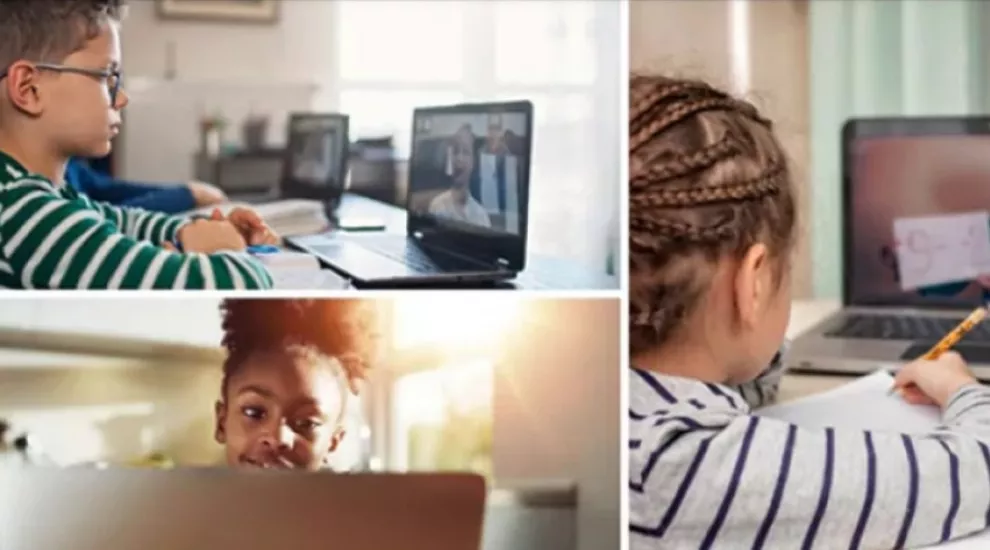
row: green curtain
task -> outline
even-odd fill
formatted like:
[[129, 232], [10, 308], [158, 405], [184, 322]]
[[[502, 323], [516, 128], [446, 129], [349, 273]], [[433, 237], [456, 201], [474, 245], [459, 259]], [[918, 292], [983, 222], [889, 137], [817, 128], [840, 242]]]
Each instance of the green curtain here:
[[990, 2], [981, 0], [855, 0], [809, 1], [811, 100], [811, 211], [813, 287], [816, 298], [841, 297], [840, 150], [840, 128], [848, 118], [860, 116], [924, 115], [943, 115], [988, 112], [988, 47], [990, 39], [982, 35], [990, 28]]

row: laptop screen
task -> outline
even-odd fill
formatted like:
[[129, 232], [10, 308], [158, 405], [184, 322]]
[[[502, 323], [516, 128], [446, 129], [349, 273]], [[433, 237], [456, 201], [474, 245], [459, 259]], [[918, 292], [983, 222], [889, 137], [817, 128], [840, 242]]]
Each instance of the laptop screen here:
[[947, 128], [924, 135], [864, 135], [846, 144], [846, 205], [848, 218], [846, 222], [846, 303], [857, 305], [954, 306], [973, 306], [990, 295], [990, 276], [982, 284], [979, 279], [937, 284], [904, 290], [904, 277], [895, 246], [895, 220], [954, 214], [967, 214], [990, 210], [990, 134], [969, 133], [963, 128]]
[[408, 205], [411, 231], [427, 231], [434, 237], [443, 234], [474, 250], [488, 245], [490, 255], [508, 261], [524, 252], [531, 147], [532, 109], [529, 102], [483, 104], [417, 109], [414, 116], [412, 153], [410, 158]]
[[300, 198], [327, 201], [338, 200], [344, 189], [344, 178], [346, 173], [348, 144], [348, 121], [346, 116], [337, 114], [317, 114], [295, 114], [291, 116], [288, 127], [288, 136], [283, 171], [282, 192], [283, 198]]

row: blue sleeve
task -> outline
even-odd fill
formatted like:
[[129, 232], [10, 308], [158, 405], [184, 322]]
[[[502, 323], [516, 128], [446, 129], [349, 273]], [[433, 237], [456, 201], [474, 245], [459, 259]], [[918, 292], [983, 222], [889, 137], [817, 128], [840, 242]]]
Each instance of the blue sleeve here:
[[120, 206], [134, 207], [163, 213], [174, 214], [186, 212], [195, 208], [195, 203], [192, 193], [187, 186], [178, 184], [169, 186], [145, 185], [138, 185], [125, 182], [118, 182], [118, 185], [146, 188], [146, 190], [141, 194], [120, 202]]
[[196, 206], [191, 192], [187, 186], [178, 183], [165, 185], [137, 183], [116, 179], [100, 174], [83, 161], [71, 159], [67, 170], [66, 179], [71, 187], [98, 202], [105, 202], [118, 206], [135, 207], [165, 213], [174, 214], [191, 210]]

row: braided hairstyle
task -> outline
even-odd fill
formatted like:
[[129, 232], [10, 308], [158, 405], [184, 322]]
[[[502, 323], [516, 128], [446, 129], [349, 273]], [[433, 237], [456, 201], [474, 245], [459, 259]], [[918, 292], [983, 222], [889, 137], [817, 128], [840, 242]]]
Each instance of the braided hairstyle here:
[[783, 270], [793, 243], [796, 223], [796, 206], [785, 155], [772, 130], [772, 124], [749, 103], [733, 97], [702, 82], [651, 76], [633, 75], [630, 80], [629, 127], [629, 233], [630, 351], [633, 355], [653, 349], [667, 341], [702, 298], [713, 276], [715, 264], [725, 256], [741, 257], [754, 244], [764, 242]]
[[225, 396], [229, 378], [255, 353], [281, 352], [336, 359], [352, 388], [356, 380], [363, 380], [372, 361], [377, 341], [376, 325], [372, 304], [364, 300], [354, 299], [250, 299], [227, 299], [221, 305], [223, 338], [222, 345], [228, 352], [223, 367], [222, 391]]

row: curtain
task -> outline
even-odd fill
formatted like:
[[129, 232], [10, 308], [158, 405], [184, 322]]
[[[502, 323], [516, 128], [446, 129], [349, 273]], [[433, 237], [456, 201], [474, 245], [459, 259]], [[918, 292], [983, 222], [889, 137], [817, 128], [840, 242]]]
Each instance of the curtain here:
[[990, 6], [987, 2], [962, 0], [850, 0], [809, 2], [811, 38], [810, 48], [812, 153], [811, 190], [812, 260], [815, 267], [814, 292], [817, 297], [839, 297], [841, 293], [840, 130], [843, 123], [850, 117], [911, 115], [955, 115], [987, 112], [990, 101], [986, 48], [989, 44], [984, 34], [990, 27]]

